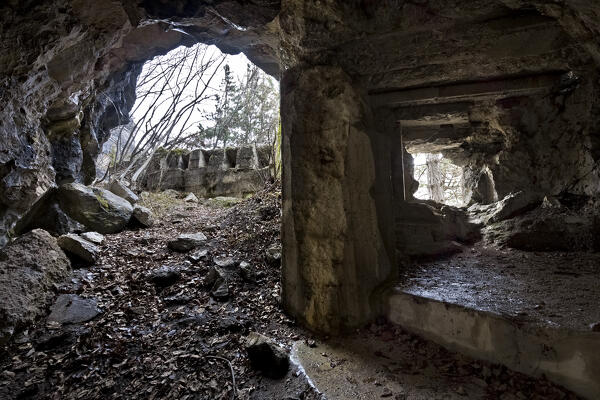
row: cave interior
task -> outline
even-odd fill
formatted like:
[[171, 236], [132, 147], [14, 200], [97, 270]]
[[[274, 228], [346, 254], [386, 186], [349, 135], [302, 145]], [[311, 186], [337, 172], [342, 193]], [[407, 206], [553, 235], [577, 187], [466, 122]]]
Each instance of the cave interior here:
[[[128, 114], [135, 100], [135, 81], [144, 61], [179, 46], [200, 42], [214, 44], [227, 53], [244, 52], [250, 60], [280, 81], [283, 174], [281, 302], [286, 312], [312, 331], [330, 335], [344, 334], [381, 317], [448, 348], [534, 376], [543, 376], [588, 399], [600, 397], [600, 211], [600, 71], [600, 4], [576, 0], [550, 2], [541, 0], [317, 1], [285, 0], [278, 1], [100, 0], [90, 4], [81, 0], [24, 1], [10, 0], [1, 6], [0, 217], [3, 241], [16, 221], [47, 191], [66, 182], [90, 184], [95, 180], [95, 159], [110, 130]], [[439, 153], [463, 170], [464, 206], [456, 207], [412, 197], [417, 190], [411, 153]]]

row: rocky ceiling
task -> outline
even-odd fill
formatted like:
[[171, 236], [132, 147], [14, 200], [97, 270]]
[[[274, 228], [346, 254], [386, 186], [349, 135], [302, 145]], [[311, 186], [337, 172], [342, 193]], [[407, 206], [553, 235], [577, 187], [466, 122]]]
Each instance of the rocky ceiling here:
[[[519, 79], [528, 81], [537, 94], [556, 82], [532, 83], [536, 76], [555, 79], [572, 70], [579, 76], [592, 76], [600, 60], [600, 4], [585, 0], [351, 0], [203, 0], [99, 0], [91, 2], [84, 0], [6, 0], [0, 7], [0, 218], [4, 229], [54, 182], [76, 180], [90, 183], [95, 175], [94, 159], [109, 128], [125, 121], [135, 97], [135, 84], [142, 62], [180, 45], [190, 45], [197, 41], [215, 44], [228, 53], [244, 52], [251, 60], [276, 77], [289, 68], [305, 65], [336, 65], [352, 77], [359, 89], [370, 94], [382, 131], [391, 130], [404, 120], [416, 143], [434, 132], [446, 131], [446, 145], [456, 144], [456, 138], [472, 137], [474, 132], [502, 132], [502, 112], [495, 112], [497, 122], [483, 127], [477, 117], [491, 102], [506, 96], [476, 85], [492, 80], [514, 83], [519, 91]], [[417, 107], [421, 110], [415, 115], [404, 115]]]

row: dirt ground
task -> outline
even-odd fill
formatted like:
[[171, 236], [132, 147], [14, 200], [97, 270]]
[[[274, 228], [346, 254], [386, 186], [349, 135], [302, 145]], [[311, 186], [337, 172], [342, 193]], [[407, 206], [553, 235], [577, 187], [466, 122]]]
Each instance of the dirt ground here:
[[[14, 343], [0, 355], [0, 399], [268, 399], [309, 400], [325, 398], [314, 389], [304, 373], [315, 366], [314, 358], [305, 366], [294, 365], [282, 380], [266, 379], [252, 369], [243, 345], [247, 334], [253, 330], [272, 338], [288, 349], [303, 343], [331, 366], [333, 360], [321, 355], [337, 344], [336, 339], [314, 337], [285, 315], [280, 306], [280, 266], [266, 256], [268, 248], [279, 243], [281, 217], [279, 188], [273, 187], [233, 206], [218, 202], [186, 203], [170, 194], [156, 194], [144, 199], [145, 205], [151, 207], [160, 221], [150, 229], [131, 230], [106, 236], [100, 259], [93, 267], [74, 269], [73, 280], [57, 288], [57, 293], [73, 293], [97, 299], [102, 313], [88, 323], [62, 326], [39, 321], [38, 325], [16, 336]], [[363, 338], [379, 343], [371, 356], [385, 361], [388, 378], [399, 382], [409, 375], [424, 380], [441, 373], [444, 379], [436, 381], [433, 399], [461, 397], [472, 398], [470, 388], [477, 384], [477, 398], [500, 399], [573, 399], [577, 397], [545, 381], [533, 379], [448, 352], [436, 345], [407, 334], [400, 329], [381, 321], [356, 333], [353, 346], [359, 346]], [[205, 281], [214, 260], [230, 256], [237, 263], [247, 261], [249, 273], [241, 273], [239, 267], [233, 267], [228, 275], [230, 296], [225, 300], [214, 300]], [[189, 254], [173, 252], [167, 248], [167, 242], [179, 234], [200, 232], [207, 234], [206, 256], [198, 262], [188, 260]], [[163, 266], [176, 267], [181, 273], [176, 282], [163, 288], [158, 287], [149, 279], [153, 271]], [[354, 381], [357, 386], [381, 385], [377, 379], [381, 366], [368, 361]], [[376, 396], [398, 399], [417, 398], [410, 393], [424, 393], [389, 389]], [[394, 361], [384, 354], [390, 346], [403, 356]], [[333, 399], [338, 397], [324, 386], [323, 391]]]

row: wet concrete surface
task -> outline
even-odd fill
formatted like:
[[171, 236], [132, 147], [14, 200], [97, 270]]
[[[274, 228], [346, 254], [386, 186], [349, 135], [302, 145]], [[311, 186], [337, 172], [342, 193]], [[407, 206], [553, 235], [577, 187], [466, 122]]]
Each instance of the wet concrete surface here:
[[402, 273], [402, 281], [397, 287], [406, 293], [459, 305], [477, 310], [486, 311], [535, 324], [589, 332], [592, 324], [600, 322], [600, 254], [581, 252], [527, 252], [510, 249], [496, 249], [479, 244], [472, 248], [445, 259], [416, 262]]

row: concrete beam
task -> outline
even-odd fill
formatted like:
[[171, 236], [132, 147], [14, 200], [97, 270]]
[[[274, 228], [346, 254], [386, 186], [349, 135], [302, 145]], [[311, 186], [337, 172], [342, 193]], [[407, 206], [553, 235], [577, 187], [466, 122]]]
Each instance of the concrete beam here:
[[441, 103], [495, 99], [547, 92], [556, 85], [561, 73], [550, 73], [530, 76], [501, 79], [489, 81], [462, 83], [447, 85], [401, 90], [382, 93], [370, 94], [371, 104], [375, 107], [392, 107]]
[[493, 20], [488, 20], [434, 30], [415, 32], [397, 31], [363, 38], [359, 41], [348, 43], [340, 50], [350, 62], [343, 68], [349, 73], [356, 76], [368, 90], [383, 90], [391, 88], [404, 88], [469, 80], [483, 80], [495, 77], [520, 74], [524, 71], [531, 73], [544, 73], [555, 70], [567, 70], [574, 60], [585, 60], [587, 56], [585, 50], [570, 38], [556, 21], [539, 15], [513, 15]]

